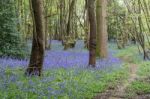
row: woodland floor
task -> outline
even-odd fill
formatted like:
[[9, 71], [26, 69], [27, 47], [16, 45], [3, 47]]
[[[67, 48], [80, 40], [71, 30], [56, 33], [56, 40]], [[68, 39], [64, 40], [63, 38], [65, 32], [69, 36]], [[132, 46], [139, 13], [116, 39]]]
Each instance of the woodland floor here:
[[[51, 50], [46, 51], [44, 65], [44, 69], [43, 76], [39, 78], [29, 78], [24, 76], [24, 72], [27, 67], [28, 59], [23, 60], [7, 58], [0, 58], [0, 99], [92, 99], [94, 96], [94, 99], [150, 99], [150, 61], [142, 61], [142, 55], [138, 51], [137, 47], [133, 45], [129, 46], [122, 50], [118, 50], [116, 45], [113, 43], [109, 43], [109, 55], [107, 59], [97, 59], [96, 68], [87, 68], [88, 62], [88, 50], [84, 48], [84, 41], [78, 41], [75, 48], [64, 51], [62, 45], [61, 47], [61, 42], [57, 41], [53, 41]], [[31, 48], [31, 43], [29, 45]]]
[[137, 65], [132, 63], [128, 64], [130, 65], [129, 68], [129, 76], [127, 80], [128, 81], [124, 81], [120, 83], [120, 84], [115, 87], [117, 88], [110, 88], [103, 93], [100, 94], [95, 97], [94, 99], [122, 99], [126, 98], [126, 94], [125, 91], [128, 85], [129, 86], [137, 77], [137, 73], [136, 75], [137, 69]]
[[94, 97], [94, 99], [150, 99], [150, 93], [146, 94], [138, 94], [131, 97], [127, 95], [130, 93], [127, 92], [129, 85], [130, 87], [132, 83], [135, 82], [137, 81], [135, 80], [141, 79], [138, 75], [137, 73], [138, 69], [138, 64], [134, 63], [133, 64], [131, 60], [130, 62], [130, 57], [126, 57], [127, 56], [123, 57], [120, 57], [120, 59], [129, 64], [129, 68], [128, 66], [129, 71], [129, 75], [127, 79], [128, 80], [120, 81], [117, 86], [111, 88], [111, 87], [106, 90], [106, 91], [101, 93]]
[[[121, 64], [123, 64], [121, 60], [117, 57], [115, 57], [116, 52], [115, 50], [110, 48], [109, 51], [109, 57], [106, 59], [97, 59], [96, 68], [87, 68], [88, 64], [89, 55], [88, 50], [84, 48], [84, 42], [82, 41], [78, 41], [75, 47], [75, 48], [64, 51], [60, 41], [53, 41], [52, 44], [52, 48], [51, 50], [47, 50], [45, 55], [44, 68], [43, 76], [39, 78], [33, 78], [35, 77], [29, 78], [24, 76], [24, 72], [27, 67], [29, 60], [30, 59], [24, 59], [26, 60], [20, 59], [15, 59], [8, 57], [0, 58], [0, 99], [90, 99], [98, 93], [100, 92], [104, 92], [107, 88], [108, 86], [112, 85], [114, 86], [119, 79], [123, 79], [126, 78], [126, 72], [125, 74], [126, 68]], [[29, 47], [31, 47], [31, 43], [29, 41]]]
[[[55, 68], [74, 68], [79, 67], [86, 68], [88, 65], [88, 58], [89, 60], [88, 50], [84, 48], [84, 42], [80, 40], [78, 41], [77, 42], [75, 48], [70, 49], [66, 50], [63, 50], [63, 47], [60, 41], [52, 40], [51, 50], [47, 50], [45, 54], [44, 62], [43, 66], [44, 70]], [[117, 52], [109, 48], [109, 55], [107, 59], [102, 59], [104, 60], [97, 59], [96, 67], [101, 69], [110, 68], [114, 66], [115, 63], [115, 68], [120, 67], [120, 64], [121, 62], [119, 58], [112, 56]], [[29, 56], [28, 58], [24, 60], [25, 59], [13, 59], [9, 57], [5, 57], [7, 58], [0, 58], [0, 65], [7, 67], [5, 66], [12, 68], [20, 67], [27, 68], [29, 61]], [[29, 49], [31, 49], [31, 42], [29, 42]], [[29, 50], [28, 52], [30, 52]], [[117, 64], [119, 65], [116, 65]]]

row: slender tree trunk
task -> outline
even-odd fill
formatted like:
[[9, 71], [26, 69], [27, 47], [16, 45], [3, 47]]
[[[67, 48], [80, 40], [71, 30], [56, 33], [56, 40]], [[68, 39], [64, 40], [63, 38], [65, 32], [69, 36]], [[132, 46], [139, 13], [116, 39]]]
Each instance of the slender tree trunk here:
[[45, 18], [45, 49], [49, 50], [50, 48], [50, 39], [48, 29], [48, 20], [49, 22], [48, 18]]
[[72, 33], [71, 29], [73, 28], [71, 28], [73, 24], [72, 22], [73, 20], [72, 21], [74, 9], [75, 5], [76, 1], [75, 3], [76, 0], [72, 0], [71, 3], [70, 5], [69, 3], [69, 14], [68, 19], [67, 28], [66, 33], [67, 31], [67, 36], [71, 35], [70, 34], [71, 31]]
[[48, 7], [49, 1], [47, 0], [45, 2], [45, 49], [49, 50], [50, 48], [50, 40], [48, 28], [48, 24], [49, 20], [47, 16], [48, 16], [48, 9], [49, 5]]
[[96, 17], [97, 15], [97, 56], [101, 58], [106, 58], [107, 56], [107, 42], [108, 38], [107, 29], [107, 23], [106, 19], [107, 15], [106, 16], [107, 8], [107, 0], [97, 0], [96, 15], [97, 13]]
[[30, 2], [32, 7], [30, 8], [32, 8], [33, 22], [34, 26], [33, 33], [32, 51], [31, 53], [30, 62], [25, 74], [29, 76], [30, 75], [36, 75], [40, 76], [41, 74], [43, 63], [44, 58], [45, 44], [45, 38], [44, 23], [43, 8], [43, 3], [42, 5], [43, 1], [41, 0], [31, 0], [31, 2]]
[[65, 19], [65, 11], [66, 13], [65, 8], [65, 0], [60, 0], [60, 29], [59, 29], [61, 37], [60, 40], [62, 41], [64, 37], [64, 33], [66, 32], [65, 29], [66, 24], [65, 21], [66, 17]]
[[88, 0], [88, 12], [89, 16], [90, 28], [90, 34], [89, 49], [89, 65], [93, 67], [97, 66], [96, 65], [96, 22], [95, 7], [95, 0]]
[[85, 0], [85, 10], [84, 15], [85, 13], [84, 19], [85, 33], [85, 43], [84, 41], [85, 45], [86, 46], [84, 47], [89, 49], [89, 36], [90, 38], [89, 27], [90, 27], [89, 24], [89, 20], [88, 7], [88, 0]]

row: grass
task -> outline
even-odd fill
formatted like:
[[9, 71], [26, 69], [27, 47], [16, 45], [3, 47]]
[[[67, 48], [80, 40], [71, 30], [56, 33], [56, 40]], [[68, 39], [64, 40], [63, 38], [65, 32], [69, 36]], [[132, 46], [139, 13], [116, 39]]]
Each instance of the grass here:
[[138, 75], [138, 79], [136, 80], [128, 87], [127, 92], [128, 97], [133, 97], [137, 96], [142, 95], [150, 94], [150, 62], [142, 62], [142, 63], [137, 66], [139, 66], [137, 74]]
[[131, 63], [135, 63], [135, 64], [139, 63], [143, 61], [142, 59], [142, 57], [143, 59], [142, 54], [140, 54], [136, 45], [131, 45], [133, 46], [128, 46], [124, 49], [119, 49], [121, 50], [116, 49], [114, 49], [119, 51], [117, 51], [118, 53], [114, 56], [121, 58], [123, 58], [124, 61]]
[[126, 91], [127, 93], [127, 97], [129, 98], [133, 98], [139, 95], [143, 95], [150, 94], [150, 62], [148, 61], [143, 61], [142, 57], [141, 56], [138, 52], [138, 48], [137, 50], [136, 46], [130, 46], [125, 49], [123, 49], [119, 51], [118, 52], [116, 55], [117, 57], [124, 58], [122, 59], [129, 63], [133, 63], [138, 65], [138, 69], [137, 73], [138, 79], [137, 79], [129, 85]]
[[150, 94], [150, 62], [148, 61], [144, 61], [142, 56], [144, 55], [140, 54], [139, 55], [139, 51], [137, 47], [138, 46], [133, 45], [132, 46], [128, 46], [124, 49], [118, 50], [116, 46], [116, 48], [114, 47], [113, 47], [114, 49], [112, 50], [117, 50], [117, 53], [115, 53], [116, 58], [117, 57], [119, 57], [127, 63], [137, 64], [138, 68], [137, 74], [138, 78], [134, 81], [127, 87], [126, 92], [127, 98], [131, 99], [135, 99], [136, 96], [138, 96]]
[[[0, 95], [1, 99], [51, 99], [90, 99], [97, 94], [106, 90], [110, 86], [114, 86], [121, 80], [127, 78], [128, 74], [127, 73], [127, 67], [125, 66], [121, 68], [116, 70], [104, 70], [106, 71], [91, 69], [65, 69], [63, 68], [45, 71], [43, 77], [37, 78], [39, 77], [27, 77], [23, 76], [24, 74], [24, 70], [20, 69], [15, 69], [13, 70], [8, 68], [3, 71], [1, 71], [0, 78], [0, 84], [1, 82], [0, 89]], [[112, 72], [107, 72], [110, 71]]]
[[[16, 68], [9, 68], [4, 64], [9, 63], [7, 59], [0, 68], [0, 98], [3, 99], [90, 99], [97, 95], [97, 94], [101, 93], [110, 88], [115, 88], [117, 84], [118, 84], [122, 81], [127, 79], [129, 75], [129, 73], [128, 66], [129, 66], [128, 62], [126, 63], [122, 62], [119, 60], [113, 57], [114, 55], [118, 57], [122, 57], [127, 55], [130, 60], [133, 57], [133, 62], [138, 63], [141, 58], [137, 51], [135, 51], [136, 47], [134, 46], [130, 46], [125, 49], [120, 50], [116, 49], [112, 43], [109, 48], [110, 56], [108, 59], [100, 60], [97, 61], [100, 68], [90, 69], [92, 68], [86, 68], [86, 67], [85, 63], [87, 63], [86, 59], [88, 55], [87, 51], [83, 50], [80, 43], [79, 44], [76, 49], [69, 50], [69, 53], [63, 52], [59, 47], [57, 42], [53, 42], [56, 43], [53, 47], [52, 51], [58, 48], [60, 51], [51, 53], [51, 51], [47, 53], [47, 60], [46, 60], [49, 70], [45, 69], [43, 76], [39, 78], [40, 77], [26, 77], [24, 76], [24, 72], [25, 70], [20, 67], [20, 68], [13, 66]], [[68, 55], [75, 56], [77, 56], [71, 60], [66, 61], [67, 63], [63, 61], [59, 64], [56, 62], [61, 59], [60, 55], [64, 60], [64, 56], [68, 57]], [[54, 56], [59, 57], [57, 60], [55, 58], [54, 61], [59, 65], [64, 65], [64, 67], [59, 66], [58, 68], [49, 68], [52, 67], [48, 65], [53, 62], [51, 58], [54, 58]], [[78, 67], [78, 68], [70, 63], [71, 65], [69, 68], [65, 65], [69, 64], [68, 62], [71, 62], [78, 63], [85, 66]], [[13, 63], [12, 62], [12, 61], [10, 61], [12, 65], [16, 65], [21, 61]], [[75, 55], [75, 52], [82, 52], [80, 53], [76, 53]], [[85, 58], [80, 56], [84, 56], [85, 53]], [[23, 64], [23, 62], [22, 62], [19, 64]], [[139, 57], [139, 59], [135, 58]], [[75, 58], [78, 57], [80, 58]], [[77, 61], [74, 60], [76, 59]], [[101, 68], [104, 67], [106, 68]]]

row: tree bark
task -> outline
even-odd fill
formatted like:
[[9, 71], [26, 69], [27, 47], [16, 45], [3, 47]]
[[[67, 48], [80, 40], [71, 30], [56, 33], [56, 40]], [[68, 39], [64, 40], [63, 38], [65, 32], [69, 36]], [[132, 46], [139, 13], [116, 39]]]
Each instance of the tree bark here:
[[89, 66], [94, 67], [96, 66], [96, 21], [95, 6], [95, 0], [88, 0], [88, 12], [89, 16], [90, 28], [90, 33], [89, 48]]
[[73, 24], [72, 22], [73, 20], [72, 21], [74, 9], [76, 2], [76, 0], [72, 0], [71, 3], [70, 5], [69, 3], [69, 14], [68, 19], [67, 28], [66, 33], [67, 31], [67, 36], [71, 35], [70, 34], [71, 31], [72, 33], [71, 29], [73, 28], [71, 28]]
[[49, 2], [50, 1], [46, 0], [45, 3], [45, 16], [44, 15], [45, 21], [45, 49], [49, 50], [50, 48], [50, 40], [48, 26], [49, 21], [48, 17], [45, 17], [47, 16], [48, 16], [48, 12], [49, 4], [48, 6]]
[[108, 38], [107, 27], [107, 20], [106, 22], [107, 13], [106, 15], [107, 9], [107, 0], [97, 0], [96, 14], [97, 20], [97, 56], [101, 58], [106, 58], [107, 56], [107, 42]]
[[25, 73], [25, 74], [29, 76], [32, 75], [40, 76], [41, 74], [42, 69], [43, 65], [44, 56], [45, 46], [45, 34], [44, 23], [43, 8], [43, 1], [41, 0], [31, 0], [30, 2], [32, 7], [30, 8], [32, 8], [33, 22], [34, 26], [33, 33], [32, 50], [31, 54], [30, 61], [29, 65]]

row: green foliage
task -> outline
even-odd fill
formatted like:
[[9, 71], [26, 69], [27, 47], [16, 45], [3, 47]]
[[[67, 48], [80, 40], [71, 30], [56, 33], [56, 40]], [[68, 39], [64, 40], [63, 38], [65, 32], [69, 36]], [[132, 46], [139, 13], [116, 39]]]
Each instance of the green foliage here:
[[43, 99], [48, 99], [46, 98], [55, 99], [86, 99], [90, 99], [98, 93], [105, 91], [108, 88], [114, 86], [121, 80], [127, 78], [127, 69], [123, 68], [115, 70], [113, 70], [110, 74], [109, 70], [103, 71], [92, 69], [65, 69], [61, 68], [59, 69], [55, 69], [49, 70], [45, 72], [43, 77], [39, 78], [40, 77], [33, 77], [29, 78], [22, 76], [24, 71], [25, 70], [20, 69], [16, 69], [12, 70], [9, 69], [5, 70], [5, 81], [1, 76], [0, 81], [3, 86], [4, 83], [5, 90], [1, 90], [3, 88], [0, 88], [0, 95], [1, 98], [18, 99], [29, 99], [27, 98], [36, 99], [38, 98]]
[[23, 57], [24, 55], [23, 49], [21, 48], [23, 48], [21, 38], [21, 33], [18, 32], [17, 27], [17, 19], [15, 7], [14, 0], [4, 0], [0, 1], [0, 32], [1, 30], [0, 37], [0, 56], [6, 56], [19, 57]]
[[150, 93], [150, 84], [148, 82], [136, 81], [134, 83], [133, 81], [131, 88], [135, 91], [136, 91], [137, 94], [145, 94]]
[[108, 33], [109, 39], [117, 39], [118, 35], [122, 35], [121, 32], [123, 31], [124, 25], [123, 27], [124, 23], [124, 19], [125, 15], [126, 11], [125, 13], [126, 8], [122, 5], [121, 4], [119, 0], [112, 0], [110, 1], [109, 2], [108, 7], [108, 11], [109, 15], [107, 19], [108, 21]]
[[140, 64], [139, 65], [138, 75], [141, 76], [145, 77], [148, 76], [150, 77], [150, 62], [148, 60], [147, 62], [143, 62]]

